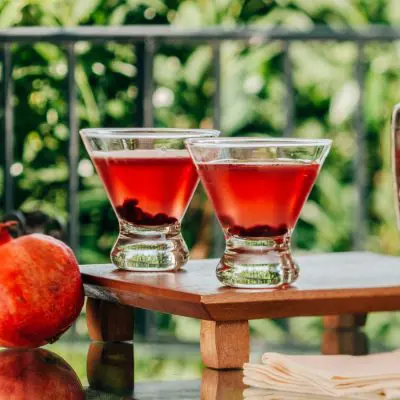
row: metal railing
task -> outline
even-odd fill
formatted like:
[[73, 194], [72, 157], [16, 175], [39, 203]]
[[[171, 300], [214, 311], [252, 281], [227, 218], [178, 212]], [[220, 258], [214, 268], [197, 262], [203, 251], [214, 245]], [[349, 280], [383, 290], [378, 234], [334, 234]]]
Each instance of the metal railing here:
[[94, 43], [113, 41], [135, 44], [138, 73], [138, 124], [150, 128], [153, 124], [153, 63], [158, 44], [162, 42], [183, 43], [207, 43], [211, 45], [213, 54], [213, 64], [212, 73], [216, 83], [213, 98], [213, 122], [216, 129], [220, 128], [221, 112], [221, 81], [220, 46], [223, 41], [230, 40], [261, 43], [275, 41], [283, 42], [283, 79], [286, 90], [285, 102], [286, 116], [284, 135], [291, 136], [295, 122], [295, 104], [290, 53], [291, 43], [295, 41], [336, 41], [357, 43], [358, 55], [354, 71], [354, 78], [358, 85], [360, 92], [354, 123], [354, 127], [357, 133], [357, 148], [354, 166], [354, 177], [357, 190], [357, 215], [354, 222], [354, 248], [362, 248], [365, 240], [367, 209], [366, 201], [367, 177], [366, 160], [365, 121], [363, 113], [364, 59], [364, 46], [367, 41], [394, 41], [400, 39], [400, 28], [384, 26], [369, 26], [356, 30], [350, 28], [335, 30], [325, 26], [317, 26], [309, 30], [303, 31], [292, 30], [281, 27], [267, 28], [238, 28], [226, 29], [218, 27], [195, 29], [180, 29], [173, 26], [147, 26], [49, 28], [35, 27], [13, 28], [0, 31], [0, 41], [3, 70], [2, 94], [3, 122], [2, 145], [0, 151], [4, 152], [4, 183], [5, 187], [4, 204], [6, 213], [14, 209], [13, 180], [11, 169], [13, 162], [14, 136], [14, 117], [12, 100], [14, 91], [12, 75], [13, 65], [11, 47], [12, 43], [26, 43], [47, 42], [65, 44], [68, 70], [67, 80], [68, 91], [69, 155], [68, 211], [69, 215], [68, 240], [71, 247], [76, 250], [78, 246], [79, 234], [79, 213], [77, 197], [79, 179], [77, 170], [79, 158], [78, 117], [76, 112], [77, 96], [75, 77], [76, 62], [75, 42], [88, 41]]

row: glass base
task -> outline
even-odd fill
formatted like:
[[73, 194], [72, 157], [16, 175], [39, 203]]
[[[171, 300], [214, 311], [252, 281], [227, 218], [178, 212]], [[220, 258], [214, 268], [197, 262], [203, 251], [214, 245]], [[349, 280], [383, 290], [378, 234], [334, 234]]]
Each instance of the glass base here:
[[226, 247], [225, 252], [217, 268], [217, 277], [223, 285], [238, 288], [276, 288], [291, 284], [296, 281], [299, 275], [299, 268], [296, 262], [292, 259], [290, 248], [290, 234], [272, 238], [241, 238], [234, 236], [228, 236], [226, 240]]
[[180, 222], [166, 226], [138, 226], [122, 221], [120, 223], [120, 233], [116, 242], [111, 252], [111, 260], [117, 267], [125, 270], [146, 272], [169, 271], [175, 271], [180, 269], [187, 261], [189, 257], [189, 252], [180, 231]]

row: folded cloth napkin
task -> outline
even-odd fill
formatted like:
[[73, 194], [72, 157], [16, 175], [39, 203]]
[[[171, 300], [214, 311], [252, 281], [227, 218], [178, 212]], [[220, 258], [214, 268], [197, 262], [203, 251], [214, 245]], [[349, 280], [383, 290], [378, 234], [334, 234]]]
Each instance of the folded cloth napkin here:
[[[320, 395], [302, 394], [291, 392], [286, 392], [273, 390], [254, 388], [246, 388], [243, 393], [243, 399], [246, 400], [331, 400], [338, 397], [334, 397], [326, 395]], [[358, 399], [367, 400], [373, 400], [386, 399], [380, 395], [372, 394], [363, 394], [359, 396], [346, 397], [340, 396], [340, 400], [360, 400]]]
[[[244, 364], [244, 384], [266, 390], [263, 394], [250, 392], [251, 398], [247, 392], [247, 399], [277, 399], [281, 397], [273, 397], [269, 391], [292, 392], [298, 395], [330, 396], [346, 398], [373, 399], [400, 399], [400, 351], [362, 356], [334, 355], [297, 356], [274, 353], [265, 353], [262, 358], [262, 364]], [[300, 399], [308, 396], [296, 397]]]

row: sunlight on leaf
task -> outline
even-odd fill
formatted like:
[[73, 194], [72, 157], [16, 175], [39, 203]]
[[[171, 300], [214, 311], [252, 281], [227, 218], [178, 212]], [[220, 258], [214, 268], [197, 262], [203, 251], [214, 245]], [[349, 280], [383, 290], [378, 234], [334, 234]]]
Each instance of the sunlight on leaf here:
[[0, 16], [0, 28], [7, 28], [12, 26], [18, 23], [22, 16], [21, 12], [23, 8], [28, 2], [25, 0], [7, 0], [5, 6], [1, 9]]
[[337, 91], [333, 97], [330, 108], [329, 115], [330, 122], [336, 125], [341, 124], [352, 116], [357, 106], [360, 94], [358, 85], [355, 81], [351, 81], [345, 83], [342, 88]]
[[59, 46], [50, 43], [46, 43], [41, 42], [33, 44], [35, 49], [46, 61], [51, 62], [55, 60], [65, 60], [65, 54]]
[[99, 126], [100, 122], [100, 113], [92, 90], [85, 72], [81, 65], [76, 66], [76, 79], [77, 85], [80, 91], [85, 107], [85, 111], [86, 117], [89, 122], [91, 126]]
[[184, 67], [184, 78], [189, 85], [198, 86], [200, 80], [207, 70], [210, 64], [212, 57], [211, 47], [207, 46], [201, 46], [196, 49], [191, 55], [188, 59]]
[[203, 25], [203, 17], [198, 5], [195, 1], [187, 0], [180, 5], [177, 11], [176, 16], [174, 20], [174, 25], [190, 27], [191, 28], [198, 27]]
[[71, 15], [69, 21], [69, 25], [77, 25], [83, 22], [87, 19], [93, 14], [100, 3], [100, 0], [74, 0]]
[[126, 4], [122, 4], [114, 10], [110, 16], [110, 22], [109, 20], [110, 25], [122, 25], [124, 22], [126, 18], [129, 9]]

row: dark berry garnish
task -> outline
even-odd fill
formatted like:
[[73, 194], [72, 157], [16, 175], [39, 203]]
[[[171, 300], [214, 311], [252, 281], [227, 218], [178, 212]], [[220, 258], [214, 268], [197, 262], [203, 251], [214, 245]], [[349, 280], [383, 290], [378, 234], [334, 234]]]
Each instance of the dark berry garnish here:
[[279, 225], [276, 229], [275, 227], [274, 235], [276, 235], [277, 236], [286, 234], [288, 231], [288, 227], [284, 224]]
[[243, 236], [245, 231], [244, 228], [236, 225], [234, 226], [228, 230], [231, 235], [238, 236]]
[[168, 217], [167, 222], [169, 224], [175, 224], [178, 220], [174, 217]]
[[132, 222], [141, 223], [144, 221], [144, 214], [141, 208], [137, 207], [136, 207], [132, 209], [127, 210], [129, 211], [127, 212], [126, 213], [127, 209], [125, 209], [125, 213], [127, 217], [127, 220]]
[[129, 199], [124, 201], [122, 205], [116, 207], [116, 211], [121, 218], [133, 224], [148, 226], [156, 226], [175, 224], [178, 220], [174, 217], [170, 217], [164, 213], [158, 213], [154, 215], [150, 213], [144, 211], [138, 206], [139, 202], [135, 199]]
[[138, 204], [138, 200], [136, 199], [127, 199], [129, 200], [125, 200], [123, 204], [123, 207], [133, 208], [137, 206]]
[[233, 225], [233, 221], [231, 217], [224, 215], [220, 216], [219, 215], [219, 220], [221, 224], [221, 225], [225, 226], [229, 226]]
[[164, 213], [159, 213], [154, 216], [154, 223], [157, 225], [162, 225], [168, 223], [168, 216]]
[[245, 228], [237, 225], [234, 226], [228, 230], [231, 235], [245, 237], [272, 237], [281, 236], [287, 233], [288, 229], [286, 225], [282, 224], [277, 227], [272, 227], [268, 225], [256, 225], [249, 228]]
[[246, 229], [245, 230], [244, 235], [250, 237], [265, 237], [272, 236], [272, 228], [268, 225], [256, 225], [256, 226]]
[[154, 220], [153, 216], [149, 213], [145, 212], [143, 212], [142, 223], [144, 225], [154, 225]]

